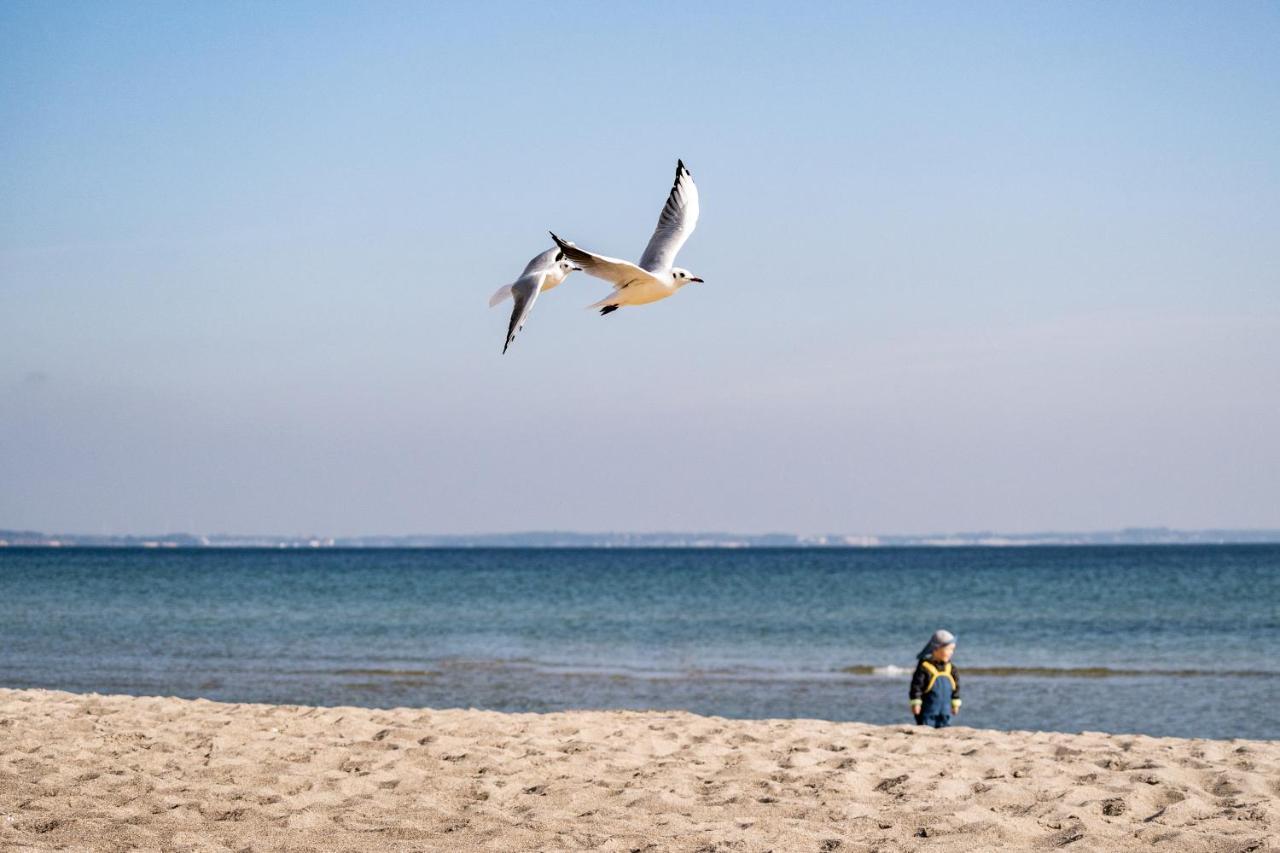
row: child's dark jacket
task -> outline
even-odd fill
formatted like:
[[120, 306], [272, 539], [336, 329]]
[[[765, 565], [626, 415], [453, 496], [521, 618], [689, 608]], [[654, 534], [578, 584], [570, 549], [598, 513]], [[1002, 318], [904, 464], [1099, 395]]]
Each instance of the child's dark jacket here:
[[958, 707], [960, 703], [960, 687], [958, 669], [951, 663], [944, 664], [931, 660], [920, 660], [912, 677], [909, 695], [910, 700], [922, 702], [921, 713], [926, 716], [938, 714], [948, 716], [952, 713], [953, 707]]

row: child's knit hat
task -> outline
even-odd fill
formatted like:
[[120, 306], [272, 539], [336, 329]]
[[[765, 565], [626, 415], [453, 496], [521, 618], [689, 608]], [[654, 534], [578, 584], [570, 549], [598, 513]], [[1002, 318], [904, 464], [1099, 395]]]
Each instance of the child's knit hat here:
[[936, 649], [955, 643], [956, 639], [955, 635], [945, 629], [940, 629], [934, 633], [930, 640], [923, 649], [917, 656], [918, 660], [925, 660], [930, 658]]

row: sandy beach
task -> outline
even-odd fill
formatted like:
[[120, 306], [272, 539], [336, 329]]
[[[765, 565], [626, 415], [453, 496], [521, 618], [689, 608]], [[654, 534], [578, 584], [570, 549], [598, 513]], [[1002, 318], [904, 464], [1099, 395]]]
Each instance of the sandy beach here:
[[677, 712], [573, 712], [538, 715], [459, 710], [316, 708], [0, 689], [0, 848], [19, 850], [383, 850], [854, 851], [1035, 849], [1256, 851], [1274, 849], [1280, 793], [1280, 742], [1211, 741], [1100, 734], [1054, 734], [953, 728], [947, 731], [803, 720], [736, 721]]

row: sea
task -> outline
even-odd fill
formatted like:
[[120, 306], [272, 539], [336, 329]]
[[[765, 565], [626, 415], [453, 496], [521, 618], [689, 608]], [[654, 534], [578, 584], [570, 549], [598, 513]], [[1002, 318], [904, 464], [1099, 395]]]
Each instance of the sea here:
[[769, 549], [0, 549], [0, 686], [292, 704], [466, 708], [535, 713], [568, 709], [675, 709], [734, 718], [802, 718], [908, 724], [907, 693], [916, 654], [938, 627], [955, 632], [963, 705], [957, 725], [1021, 730], [1100, 731], [1218, 739], [1280, 737], [1280, 545], [1173, 546]]

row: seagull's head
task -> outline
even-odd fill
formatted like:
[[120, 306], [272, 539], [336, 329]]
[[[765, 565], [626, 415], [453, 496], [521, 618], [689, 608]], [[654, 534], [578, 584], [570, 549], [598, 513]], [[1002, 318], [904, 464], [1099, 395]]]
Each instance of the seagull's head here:
[[563, 281], [572, 271], [581, 271], [582, 267], [574, 263], [567, 258], [563, 252], [558, 252], [555, 258], [555, 264], [553, 272], [558, 281]]
[[703, 283], [703, 279], [695, 276], [688, 270], [681, 268], [672, 268], [672, 274], [674, 281], [677, 286], [682, 286], [692, 282]]

